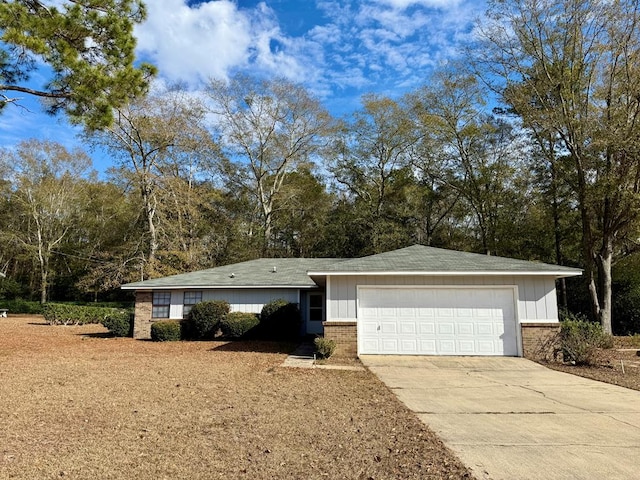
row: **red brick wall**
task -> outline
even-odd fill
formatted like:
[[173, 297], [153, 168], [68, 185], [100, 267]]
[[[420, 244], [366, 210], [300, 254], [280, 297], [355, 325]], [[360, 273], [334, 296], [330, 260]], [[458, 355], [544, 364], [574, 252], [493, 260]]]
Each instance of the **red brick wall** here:
[[357, 357], [357, 326], [356, 322], [344, 322], [328, 321], [323, 323], [324, 329], [324, 337], [336, 341], [336, 350], [334, 354], [341, 356]]
[[523, 356], [532, 360], [555, 361], [561, 358], [559, 351], [559, 339], [560, 323], [523, 323], [521, 327], [523, 350]]
[[137, 291], [136, 293], [134, 325], [133, 332], [133, 337], [137, 339], [147, 339], [151, 338], [152, 298], [152, 292], [148, 291]]

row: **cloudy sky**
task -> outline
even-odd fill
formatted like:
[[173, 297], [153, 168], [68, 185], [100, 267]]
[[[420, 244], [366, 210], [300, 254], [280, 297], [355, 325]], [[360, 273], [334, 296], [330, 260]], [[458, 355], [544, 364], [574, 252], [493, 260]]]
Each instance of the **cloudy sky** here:
[[[220, 0], [207, 1], [186, 0], [147, 0], [148, 19], [134, 31], [138, 40], [138, 57], [155, 64], [159, 69], [161, 81], [183, 81], [195, 91], [209, 78], [226, 78], [238, 71], [267, 76], [280, 76], [302, 84], [319, 97], [327, 108], [338, 117], [358, 108], [361, 94], [373, 92], [395, 97], [422, 84], [433, 68], [458, 55], [457, 48], [470, 34], [475, 19], [483, 13], [484, 2], [476, 0]], [[50, 119], [40, 114], [37, 103], [30, 103], [27, 109], [8, 108], [0, 117], [0, 141], [5, 147], [29, 137], [47, 138], [73, 145], [75, 132], [61, 119]], [[101, 159], [97, 168], [105, 169]]]

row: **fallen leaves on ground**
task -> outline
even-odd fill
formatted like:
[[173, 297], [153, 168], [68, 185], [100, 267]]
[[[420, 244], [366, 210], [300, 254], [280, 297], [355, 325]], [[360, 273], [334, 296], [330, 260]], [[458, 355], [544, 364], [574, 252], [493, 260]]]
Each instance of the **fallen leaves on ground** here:
[[46, 325], [41, 317], [12, 317], [0, 320], [0, 478], [31, 479], [73, 478], [122, 479], [280, 479], [449, 479], [472, 478], [468, 471], [449, 450], [368, 371], [311, 370], [280, 368], [291, 345], [268, 342], [186, 342], [156, 343], [125, 338], [109, 338], [101, 325], [67, 327]]

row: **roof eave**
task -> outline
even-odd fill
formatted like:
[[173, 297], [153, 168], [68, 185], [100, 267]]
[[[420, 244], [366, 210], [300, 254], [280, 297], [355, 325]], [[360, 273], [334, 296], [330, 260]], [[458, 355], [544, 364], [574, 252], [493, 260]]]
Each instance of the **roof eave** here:
[[123, 285], [119, 288], [123, 290], [151, 290], [174, 289], [243, 289], [310, 289], [317, 288], [317, 284], [309, 285], [231, 285], [192, 285], [176, 284], [174, 285]]
[[398, 271], [370, 270], [368, 271], [310, 271], [307, 275], [314, 276], [323, 276], [336, 275], [343, 276], [388, 275], [443, 276], [551, 276], [559, 278], [565, 277], [578, 276], [582, 275], [582, 270], [568, 271]]

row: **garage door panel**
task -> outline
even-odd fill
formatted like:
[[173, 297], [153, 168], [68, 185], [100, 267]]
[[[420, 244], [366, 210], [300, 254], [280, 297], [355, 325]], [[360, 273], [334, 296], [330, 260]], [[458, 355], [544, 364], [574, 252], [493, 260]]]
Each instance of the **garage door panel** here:
[[416, 323], [414, 322], [409, 322], [403, 321], [399, 323], [399, 333], [403, 334], [407, 334], [414, 335], [417, 333]]
[[452, 340], [441, 340], [437, 341], [437, 350], [438, 354], [452, 355], [456, 355], [456, 348], [455, 341], [451, 339]]
[[458, 326], [457, 333], [460, 335], [466, 335], [470, 336], [474, 335], [474, 326], [473, 322], [465, 321], [466, 322], [461, 322], [456, 325]]
[[411, 353], [418, 353], [418, 343], [416, 338], [407, 339], [409, 338], [403, 338], [400, 342], [400, 347], [402, 352]]
[[419, 341], [420, 348], [419, 353], [430, 355], [437, 355], [436, 340], [421, 339]]
[[437, 324], [437, 333], [441, 335], [453, 335], [455, 331], [455, 327], [453, 322], [452, 322], [448, 320], [446, 321], [442, 321], [438, 323]]
[[382, 335], [389, 334], [395, 334], [399, 333], [398, 330], [398, 323], [394, 321], [381, 321], [379, 326], [380, 326], [379, 330]]
[[381, 343], [382, 353], [388, 353], [392, 354], [395, 353], [399, 353], [398, 345], [398, 341], [399, 340], [395, 339], [384, 338], [380, 343]]
[[482, 322], [477, 322], [476, 325], [477, 334], [480, 336], [487, 335], [493, 335], [494, 331], [494, 325], [490, 323]]
[[515, 316], [514, 291], [510, 288], [431, 288], [427, 287], [403, 288], [366, 287], [359, 290], [358, 330], [359, 353], [418, 354], [462, 355], [518, 355], [517, 340], [517, 325]]
[[469, 340], [459, 340], [458, 343], [458, 349], [461, 355], [462, 354], [471, 355], [475, 353], [476, 347], [475, 341], [471, 339]]
[[435, 333], [436, 329], [435, 322], [420, 322], [419, 325], [419, 331], [420, 335], [431, 335]]

